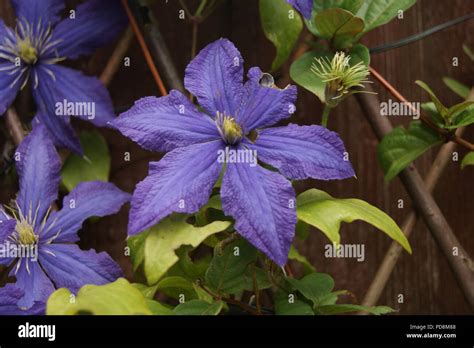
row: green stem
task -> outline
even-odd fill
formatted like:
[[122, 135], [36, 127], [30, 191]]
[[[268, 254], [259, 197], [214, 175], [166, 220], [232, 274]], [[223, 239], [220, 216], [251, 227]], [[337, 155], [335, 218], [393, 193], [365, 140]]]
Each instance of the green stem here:
[[199, 17], [204, 9], [207, 3], [207, 0], [202, 0], [197, 10], [196, 11], [194, 16], [197, 17]]
[[325, 104], [323, 112], [321, 125], [327, 128], [328, 120], [331, 109], [327, 104]]

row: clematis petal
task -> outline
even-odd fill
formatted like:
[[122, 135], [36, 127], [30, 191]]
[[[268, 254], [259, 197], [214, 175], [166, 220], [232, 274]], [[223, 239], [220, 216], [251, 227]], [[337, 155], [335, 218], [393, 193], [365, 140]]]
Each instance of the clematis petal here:
[[281, 266], [286, 263], [289, 250], [294, 236], [296, 222], [295, 201], [295, 193], [289, 181], [279, 174], [263, 168], [257, 165], [253, 167], [244, 163], [228, 163], [223, 178], [221, 190], [222, 207], [226, 215], [232, 216], [236, 220], [235, 227], [238, 233], [263, 252], [276, 263]]
[[134, 235], [152, 226], [173, 212], [184, 213], [193, 213], [199, 210], [208, 200], [214, 185], [217, 180], [223, 164], [217, 162], [218, 151], [223, 148], [223, 143], [219, 140], [176, 149], [164, 156], [161, 161], [150, 163], [149, 176], [138, 184], [132, 198], [128, 230], [129, 235]]
[[80, 183], [70, 194], [64, 197], [62, 210], [51, 213], [44, 227], [39, 233], [41, 241], [48, 242], [54, 237], [53, 243], [60, 243], [75, 242], [79, 240], [77, 233], [84, 221], [93, 216], [97, 216], [101, 217], [113, 214], [118, 212], [122, 206], [130, 200], [130, 195], [117, 188], [115, 184], [97, 181]]
[[37, 68], [39, 83], [38, 87], [42, 92], [48, 96], [45, 101], [48, 112], [59, 118], [65, 115], [74, 116], [92, 123], [97, 126], [104, 126], [110, 121], [114, 119], [115, 115], [110, 95], [100, 80], [95, 77], [90, 76], [86, 76], [79, 71], [58, 65], [48, 65]]
[[76, 244], [53, 244], [40, 247], [40, 256], [41, 264], [58, 289], [64, 287], [76, 293], [81, 287], [87, 284], [102, 285], [113, 281], [124, 275], [116, 262], [105, 252], [96, 253], [94, 250], [83, 251]]
[[242, 105], [238, 112], [236, 117], [240, 125], [244, 128], [244, 132], [246, 133], [254, 129], [269, 126], [289, 117], [294, 113], [297, 94], [296, 86], [287, 86], [284, 90], [273, 86], [265, 86], [259, 83], [263, 74], [259, 68], [252, 68], [248, 74], [249, 79], [246, 83], [244, 88], [245, 92], [242, 101]]
[[38, 315], [44, 313], [45, 304], [37, 302], [29, 309], [22, 309], [18, 307], [17, 303], [24, 295], [24, 291], [13, 284], [6, 284], [4, 287], [0, 288], [0, 315]]
[[20, 179], [20, 188], [17, 200], [18, 205], [24, 217], [30, 216], [30, 222], [38, 224], [41, 222], [52, 203], [56, 200], [59, 186], [61, 164], [59, 156], [44, 127], [39, 125], [26, 137], [17, 149], [16, 166]]
[[89, 54], [114, 40], [126, 26], [127, 19], [119, 0], [89, 0], [78, 6], [75, 11], [75, 19], [69, 17], [58, 24], [54, 30], [53, 35], [53, 40], [60, 40], [56, 47], [59, 56], [71, 59], [75, 59], [82, 55]]
[[300, 180], [310, 178], [323, 180], [342, 179], [353, 177], [355, 176], [351, 163], [345, 159], [346, 151], [343, 142], [336, 133], [320, 126], [300, 126], [293, 124], [283, 127], [278, 127], [265, 129], [260, 131], [255, 143], [247, 145], [257, 151], [257, 155], [260, 160], [275, 167], [287, 178]]
[[199, 112], [194, 105], [190, 102], [188, 98], [178, 91], [172, 90], [168, 96], [159, 98], [151, 97], [144, 98], [136, 102], [134, 106], [128, 111], [122, 114], [111, 123], [123, 134], [136, 142], [145, 149], [153, 151], [166, 152], [170, 151], [178, 147], [183, 147], [194, 144], [219, 139], [220, 136], [214, 121], [208, 116]]
[[[0, 211], [0, 244], [3, 244], [14, 231], [16, 224], [16, 220], [12, 219], [6, 219], [2, 218], [2, 214]], [[0, 258], [2, 258], [1, 255], [0, 253]]]
[[17, 18], [18, 18], [32, 24], [36, 24], [40, 23], [47, 26], [50, 25], [54, 25], [61, 18], [61, 13], [65, 8], [65, 1], [63, 0], [12, 0], [12, 2]]
[[19, 307], [26, 309], [30, 308], [37, 302], [45, 302], [51, 293], [55, 290], [53, 284], [40, 266], [38, 261], [34, 261], [28, 258], [23, 258], [18, 261], [19, 262], [10, 272], [9, 276], [16, 276], [16, 281], [15, 286], [16, 286], [24, 291], [24, 295], [17, 303]]
[[288, 0], [286, 1], [290, 4], [297, 10], [307, 19], [311, 19], [312, 10], [313, 6], [313, 0]]
[[234, 116], [239, 106], [243, 90], [243, 60], [240, 53], [231, 41], [224, 39], [220, 39], [205, 47], [191, 62], [186, 68], [185, 77], [185, 88], [198, 98], [197, 99], [202, 108], [211, 116], [215, 116], [217, 112], [223, 113]]
[[22, 75], [21, 71], [14, 66], [11, 62], [0, 61], [0, 116], [2, 116], [12, 104], [23, 82], [24, 77]]

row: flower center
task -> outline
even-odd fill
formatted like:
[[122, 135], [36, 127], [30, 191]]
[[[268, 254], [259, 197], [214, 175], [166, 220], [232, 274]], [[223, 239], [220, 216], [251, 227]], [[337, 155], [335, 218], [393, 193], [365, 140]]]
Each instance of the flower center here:
[[18, 242], [23, 245], [33, 245], [37, 242], [38, 238], [38, 237], [34, 232], [33, 227], [25, 220], [20, 220], [19, 222], [18, 220], [15, 229], [18, 234]]
[[37, 50], [31, 43], [30, 38], [25, 38], [27, 39], [20, 40], [17, 42], [17, 46], [19, 57], [27, 64], [34, 64], [37, 62], [38, 58], [38, 54]]
[[238, 143], [242, 139], [243, 135], [242, 127], [237, 123], [233, 117], [217, 112], [216, 124], [220, 134], [225, 142], [230, 145], [234, 145]]

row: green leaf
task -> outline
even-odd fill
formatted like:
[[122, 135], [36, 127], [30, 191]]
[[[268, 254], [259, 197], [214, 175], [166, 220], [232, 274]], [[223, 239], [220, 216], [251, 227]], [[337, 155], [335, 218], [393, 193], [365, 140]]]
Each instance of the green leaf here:
[[421, 104], [421, 108], [429, 115], [434, 124], [441, 128], [445, 127], [445, 121], [439, 113], [434, 103], [432, 102], [426, 102], [428, 103], [423, 103]]
[[47, 304], [46, 311], [48, 315], [65, 315], [84, 314], [109, 315], [152, 314], [148, 306], [147, 300], [139, 290], [129, 283], [126, 279], [121, 278], [114, 282], [102, 286], [88, 285], [83, 286], [75, 297], [67, 288], [62, 288], [55, 291], [49, 298]]
[[272, 71], [278, 69], [289, 57], [300, 35], [303, 25], [300, 16], [296, 15], [290, 16], [290, 13], [292, 13], [293, 9], [285, 0], [260, 0], [259, 4], [262, 27], [266, 37], [273, 43], [276, 48], [277, 53], [272, 65]]
[[96, 131], [83, 131], [80, 136], [80, 141], [84, 151], [84, 157], [73, 154], [66, 159], [61, 172], [62, 182], [68, 191], [72, 191], [79, 183], [86, 181], [92, 181], [97, 180], [107, 182], [109, 179], [110, 168], [111, 162], [109, 150], [105, 139]]
[[175, 276], [169, 276], [171, 277], [166, 277], [160, 280], [155, 287], [157, 291], [160, 291], [169, 297], [176, 299], [179, 299], [182, 294], [186, 302], [187, 301], [193, 299], [197, 299], [197, 295], [193, 283], [181, 277]]
[[211, 255], [207, 254], [201, 258], [197, 259], [191, 260], [189, 253], [193, 248], [189, 246], [183, 246], [176, 251], [177, 256], [178, 254], [179, 261], [172, 267], [168, 273], [169, 276], [179, 276], [184, 278], [192, 282], [196, 280], [204, 277], [206, 271], [209, 266], [211, 259]]
[[334, 281], [331, 276], [323, 273], [313, 273], [308, 275], [301, 279], [287, 278], [287, 281], [307, 299], [313, 302], [314, 306], [319, 306], [322, 301], [331, 293], [334, 287]]
[[313, 10], [316, 14], [324, 10], [331, 8], [339, 8], [344, 9], [352, 13], [352, 14], [356, 14], [363, 4], [365, 0], [315, 0], [313, 4]]
[[253, 272], [255, 268], [258, 287], [260, 289], [268, 288], [271, 284], [267, 278], [266, 273], [261, 269], [255, 267], [255, 262], [257, 258], [257, 250], [241, 237], [240, 239], [226, 246], [223, 250], [218, 247], [214, 249], [214, 256], [206, 273], [205, 279], [205, 283], [210, 289], [219, 294], [237, 294], [244, 290], [249, 290], [253, 289]]
[[374, 315], [380, 315], [390, 313], [395, 311], [392, 308], [384, 306], [368, 307], [359, 305], [349, 304], [334, 304], [332, 305], [328, 305], [320, 306], [315, 309], [316, 314], [331, 315], [344, 313], [364, 311]]
[[204, 241], [209, 236], [224, 230], [230, 225], [230, 222], [216, 221], [208, 225], [201, 227], [196, 227], [186, 222], [186, 215], [174, 215], [163, 220], [157, 225], [146, 231], [134, 237], [129, 238], [128, 243], [131, 250], [132, 262], [135, 271], [143, 262], [143, 267], [145, 276], [149, 285], [156, 284], [160, 279], [178, 260], [176, 252], [182, 245], [189, 245], [195, 248]]
[[415, 83], [425, 90], [429, 95], [431, 99], [439, 113], [443, 118], [444, 119], [448, 119], [448, 110], [444, 105], [437, 97], [430, 87], [425, 83], [421, 81], [417, 80]]
[[465, 44], [463, 44], [463, 50], [465, 53], [471, 60], [472, 61], [474, 61], [474, 52]]
[[333, 54], [326, 50], [322, 49], [318, 49], [306, 53], [303, 55], [291, 65], [290, 71], [290, 75], [293, 80], [298, 84], [304, 88], [308, 90], [314, 94], [324, 103], [325, 99], [325, 89], [326, 83], [322, 81], [322, 79], [312, 72], [311, 69], [312, 64], [318, 59], [324, 57], [333, 58]]
[[349, 52], [350, 57], [351, 55], [350, 65], [352, 66], [360, 62], [362, 62], [367, 66], [371, 65], [370, 64], [370, 53], [369, 49], [365, 46], [361, 44], [355, 44]]
[[454, 117], [460, 113], [468, 109], [471, 109], [470, 112], [472, 112], [472, 106], [474, 103], [474, 101], [470, 100], [471, 101], [465, 101], [461, 103], [455, 105], [449, 108], [448, 111], [449, 118], [450, 118]]
[[461, 169], [463, 169], [467, 166], [470, 165], [474, 165], [474, 152], [469, 152], [463, 159], [461, 165]]
[[310, 189], [300, 194], [297, 198], [297, 214], [299, 219], [319, 229], [334, 243], [340, 244], [340, 236], [339, 232], [341, 222], [352, 222], [356, 220], [362, 220], [372, 225], [382, 231], [405, 248], [411, 254], [411, 248], [408, 241], [403, 233], [392, 218], [379, 209], [359, 199], [335, 199], [325, 192], [315, 189]]
[[316, 271], [313, 265], [308, 261], [306, 257], [300, 254], [296, 248], [292, 245], [289, 252], [288, 259], [296, 261], [302, 264], [304, 268], [305, 274], [307, 274], [312, 273]]
[[320, 37], [329, 40], [333, 47], [340, 49], [348, 47], [355, 41], [358, 34], [364, 31], [364, 21], [360, 18], [356, 17], [350, 12], [340, 8], [329, 8], [331, 9], [323, 10], [316, 15], [314, 20], [316, 29]]
[[364, 34], [371, 30], [381, 25], [385, 24], [389, 22], [393, 19], [398, 16], [400, 10], [405, 11], [416, 3], [416, 0], [366, 0], [356, 15], [364, 20], [365, 24]]
[[300, 300], [295, 299], [295, 300], [291, 302], [286, 298], [282, 298], [282, 299], [275, 301], [275, 311], [277, 315], [314, 315], [314, 311], [310, 305]]
[[150, 310], [153, 315], [174, 315], [174, 313], [172, 309], [162, 304], [157, 301], [149, 299], [147, 299], [147, 304]]
[[462, 111], [451, 118], [451, 124], [447, 126], [444, 127], [447, 129], [456, 129], [460, 127], [466, 126], [471, 124], [474, 123], [474, 106], [470, 104], [467, 108]]
[[378, 158], [384, 171], [387, 182], [396, 176], [412, 162], [432, 147], [443, 143], [443, 139], [436, 132], [419, 122], [411, 122], [408, 131], [402, 126], [396, 128], [391, 132], [385, 136], [378, 146], [377, 150]]
[[188, 302], [183, 303], [177, 306], [173, 311], [175, 315], [218, 315], [223, 307], [223, 301], [217, 301], [213, 303], [209, 303], [203, 300], [193, 300]]
[[442, 79], [446, 86], [452, 90], [455, 93], [464, 99], [468, 99], [467, 98], [470, 92], [470, 88], [467, 86], [451, 78], [445, 77]]

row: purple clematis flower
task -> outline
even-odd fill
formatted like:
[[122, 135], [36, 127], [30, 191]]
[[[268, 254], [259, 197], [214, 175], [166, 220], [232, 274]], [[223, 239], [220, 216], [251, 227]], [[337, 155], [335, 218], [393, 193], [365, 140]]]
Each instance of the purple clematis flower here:
[[60, 178], [60, 159], [51, 140], [47, 135], [47, 129], [42, 125], [38, 125], [22, 142], [15, 155], [20, 181], [20, 190], [13, 207], [0, 208], [0, 264], [11, 267], [10, 276], [16, 277], [16, 283], [8, 285], [0, 289], [0, 314], [12, 314], [36, 312], [44, 309], [44, 304], [49, 295], [57, 288], [65, 287], [75, 292], [84, 284], [103, 284], [113, 281], [122, 275], [120, 268], [105, 252], [97, 253], [93, 250], [83, 251], [74, 243], [79, 240], [77, 233], [84, 221], [91, 216], [103, 216], [116, 213], [130, 199], [130, 195], [121, 191], [114, 184], [102, 182], [85, 182], [78, 185], [63, 201], [62, 210], [51, 212], [50, 208], [56, 199]]
[[12, 30], [0, 19], [0, 116], [4, 113], [14, 100], [19, 90], [30, 81], [37, 108], [37, 119], [47, 127], [50, 135], [56, 144], [68, 148], [77, 153], [82, 153], [80, 143], [70, 123], [70, 115], [92, 122], [95, 126], [104, 126], [115, 117], [111, 100], [107, 90], [97, 78], [83, 75], [81, 72], [56, 64], [67, 59], [75, 59], [82, 55], [91, 53], [97, 48], [109, 42], [123, 29], [126, 19], [118, 0], [90, 0], [80, 5], [65, 19], [60, 22], [60, 15], [65, 9], [64, 0], [11, 0], [17, 16], [16, 30]]
[[[324, 180], [348, 178], [355, 175], [349, 162], [344, 160], [344, 146], [337, 134], [319, 126], [300, 126], [293, 124], [285, 127], [265, 128], [291, 116], [295, 109], [296, 87], [291, 85], [281, 91], [271, 83], [271, 76], [262, 73], [258, 67], [250, 69], [247, 82], [243, 84], [243, 61], [240, 53], [232, 43], [225, 39], [220, 39], [204, 48], [186, 68], [185, 86], [197, 99], [203, 111], [199, 111], [184, 94], [172, 90], [168, 96], [160, 98], [149, 97], [137, 101], [134, 107], [113, 121], [113, 125], [124, 134], [148, 150], [168, 152], [161, 161], [150, 163], [149, 176], [137, 186], [133, 195], [128, 230], [130, 235], [137, 234], [174, 212], [183, 213], [195, 213], [206, 203], [220, 174], [224, 170], [220, 193], [224, 214], [234, 217], [236, 231], [281, 266], [285, 263], [294, 234], [296, 221], [295, 194], [289, 179], [315, 178]], [[257, 155], [259, 160], [279, 170], [283, 175], [256, 164]]]
[[297, 10], [307, 19], [311, 19], [312, 10], [313, 6], [313, 0], [288, 0], [286, 1], [290, 4]]

